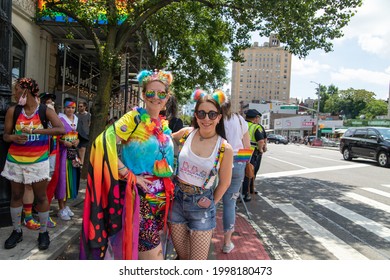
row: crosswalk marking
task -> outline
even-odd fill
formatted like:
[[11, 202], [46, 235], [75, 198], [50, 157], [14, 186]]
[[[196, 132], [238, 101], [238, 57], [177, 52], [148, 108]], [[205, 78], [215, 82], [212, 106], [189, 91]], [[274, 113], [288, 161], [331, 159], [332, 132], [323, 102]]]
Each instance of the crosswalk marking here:
[[382, 184], [381, 186], [385, 187], [390, 188], [390, 184]]
[[298, 224], [316, 240], [324, 246], [328, 250], [337, 258], [343, 260], [356, 260], [358, 259], [365, 260], [369, 259], [363, 255], [333, 234], [324, 228], [320, 225], [291, 204], [276, 204], [281, 210]]
[[[321, 172], [327, 172], [337, 170], [348, 169], [359, 168], [367, 166], [368, 165], [362, 164], [356, 164], [352, 165], [344, 165], [332, 166], [316, 168], [306, 168], [298, 170], [286, 171], [280, 172], [276, 172], [263, 174], [259, 174], [255, 177], [257, 178], [275, 178], [288, 176], [292, 176], [306, 174]], [[272, 157], [267, 157], [270, 158]]]
[[301, 165], [296, 164], [286, 161], [276, 158], [272, 157], [268, 157], [268, 158], [278, 161], [289, 164], [290, 165], [292, 165], [300, 168], [307, 169], [309, 168]]
[[390, 241], [390, 229], [380, 224], [357, 213], [338, 205], [337, 204], [326, 199], [314, 199], [314, 201], [344, 217], [361, 226], [367, 230], [383, 238], [388, 241]]
[[364, 190], [370, 192], [386, 197], [390, 198], [390, 193], [375, 189], [371, 188], [361, 188]]
[[349, 192], [345, 194], [346, 196], [358, 201], [359, 201], [377, 209], [390, 213], [390, 206], [385, 204], [368, 198], [355, 193], [354, 193]]

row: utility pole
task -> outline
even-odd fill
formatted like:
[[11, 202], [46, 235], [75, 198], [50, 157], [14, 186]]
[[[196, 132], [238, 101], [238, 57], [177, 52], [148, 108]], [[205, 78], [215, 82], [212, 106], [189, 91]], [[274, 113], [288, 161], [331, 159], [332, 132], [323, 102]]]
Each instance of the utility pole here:
[[317, 108], [316, 125], [316, 138], [320, 139], [319, 128], [319, 121], [320, 105], [320, 87], [321, 87], [320, 83], [314, 82], [315, 81], [310, 81], [310, 82], [318, 85], [318, 101]]

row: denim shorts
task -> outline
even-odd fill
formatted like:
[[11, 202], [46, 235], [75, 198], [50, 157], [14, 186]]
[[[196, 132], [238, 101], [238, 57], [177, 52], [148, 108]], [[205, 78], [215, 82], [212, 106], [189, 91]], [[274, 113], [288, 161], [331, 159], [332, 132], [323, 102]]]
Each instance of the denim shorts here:
[[[214, 203], [214, 199], [212, 190], [207, 190], [202, 194], [184, 194], [176, 185], [175, 190], [175, 196], [169, 218], [169, 222], [172, 224], [187, 224], [188, 230], [199, 231], [208, 231], [214, 229], [216, 226], [216, 208]], [[203, 197], [208, 197], [211, 201], [209, 208], [202, 208], [197, 204], [198, 200]]]

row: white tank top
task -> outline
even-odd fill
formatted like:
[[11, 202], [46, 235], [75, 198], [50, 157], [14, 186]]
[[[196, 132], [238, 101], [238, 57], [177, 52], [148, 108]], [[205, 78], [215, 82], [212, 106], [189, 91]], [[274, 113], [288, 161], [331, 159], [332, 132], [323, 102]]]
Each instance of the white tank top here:
[[[193, 185], [199, 187], [203, 187], [204, 184], [214, 166], [215, 160], [216, 157], [221, 144], [222, 138], [223, 137], [219, 136], [213, 151], [211, 155], [207, 158], [197, 156], [191, 149], [191, 145], [193, 138], [197, 131], [196, 129], [191, 133], [190, 133], [183, 146], [179, 154], [178, 163], [178, 172], [177, 177], [182, 181], [188, 184]], [[212, 186], [216, 176], [212, 177], [205, 188], [207, 189]]]

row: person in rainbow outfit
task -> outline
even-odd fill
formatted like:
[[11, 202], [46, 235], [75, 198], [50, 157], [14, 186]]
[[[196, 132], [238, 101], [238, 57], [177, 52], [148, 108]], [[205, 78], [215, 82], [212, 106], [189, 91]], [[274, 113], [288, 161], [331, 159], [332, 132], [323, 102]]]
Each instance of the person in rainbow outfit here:
[[[173, 144], [168, 123], [159, 113], [165, 106], [169, 96], [169, 87], [172, 81], [172, 74], [165, 71], [153, 71], [143, 70], [138, 74], [137, 78], [142, 88], [142, 97], [145, 103], [145, 108], [136, 107], [127, 113], [98, 136], [93, 143], [91, 151], [83, 218], [82, 233], [80, 244], [80, 259], [143, 259], [163, 260], [163, 254], [160, 233], [167, 229], [166, 225], [167, 217], [172, 199], [174, 186], [170, 178], [173, 172]], [[121, 158], [118, 157], [117, 143], [121, 144]]]
[[58, 201], [59, 207], [58, 215], [61, 219], [66, 221], [71, 220], [71, 217], [75, 215], [67, 205], [67, 199], [75, 199], [78, 194], [80, 179], [80, 169], [77, 162], [77, 158], [69, 158], [70, 149], [74, 152], [79, 143], [77, 128], [78, 120], [77, 116], [75, 114], [76, 104], [74, 100], [68, 97], [64, 99], [64, 113], [60, 113], [59, 117], [65, 127], [66, 133], [59, 138], [60, 150], [59, 155], [60, 157], [58, 177], [53, 179], [57, 181], [57, 186], [55, 190], [55, 196]]
[[[49, 176], [49, 135], [59, 135], [65, 133], [64, 127], [55, 112], [51, 110], [46, 110], [45, 106], [39, 104], [38, 97], [39, 87], [36, 81], [31, 78], [20, 78], [16, 80], [14, 89], [15, 95], [19, 97], [17, 106], [10, 107], [7, 111], [5, 119], [4, 137], [4, 141], [11, 143], [8, 151], [5, 165], [1, 175], [11, 181], [11, 194], [10, 211], [13, 227], [13, 231], [9, 238], [4, 242], [4, 248], [9, 249], [14, 248], [17, 244], [23, 240], [23, 233], [21, 227], [21, 217], [23, 201], [23, 197], [26, 185], [31, 185], [37, 202], [37, 207], [40, 224], [38, 243], [38, 249], [43, 250], [48, 248], [50, 244], [50, 240], [47, 228], [47, 223], [49, 216], [49, 205], [46, 192]], [[18, 105], [21, 110], [16, 117], [16, 121], [14, 124], [14, 113]], [[45, 110], [44, 121], [40, 118], [39, 113], [41, 109]], [[44, 124], [45, 120], [50, 121], [53, 126], [45, 128]]]

